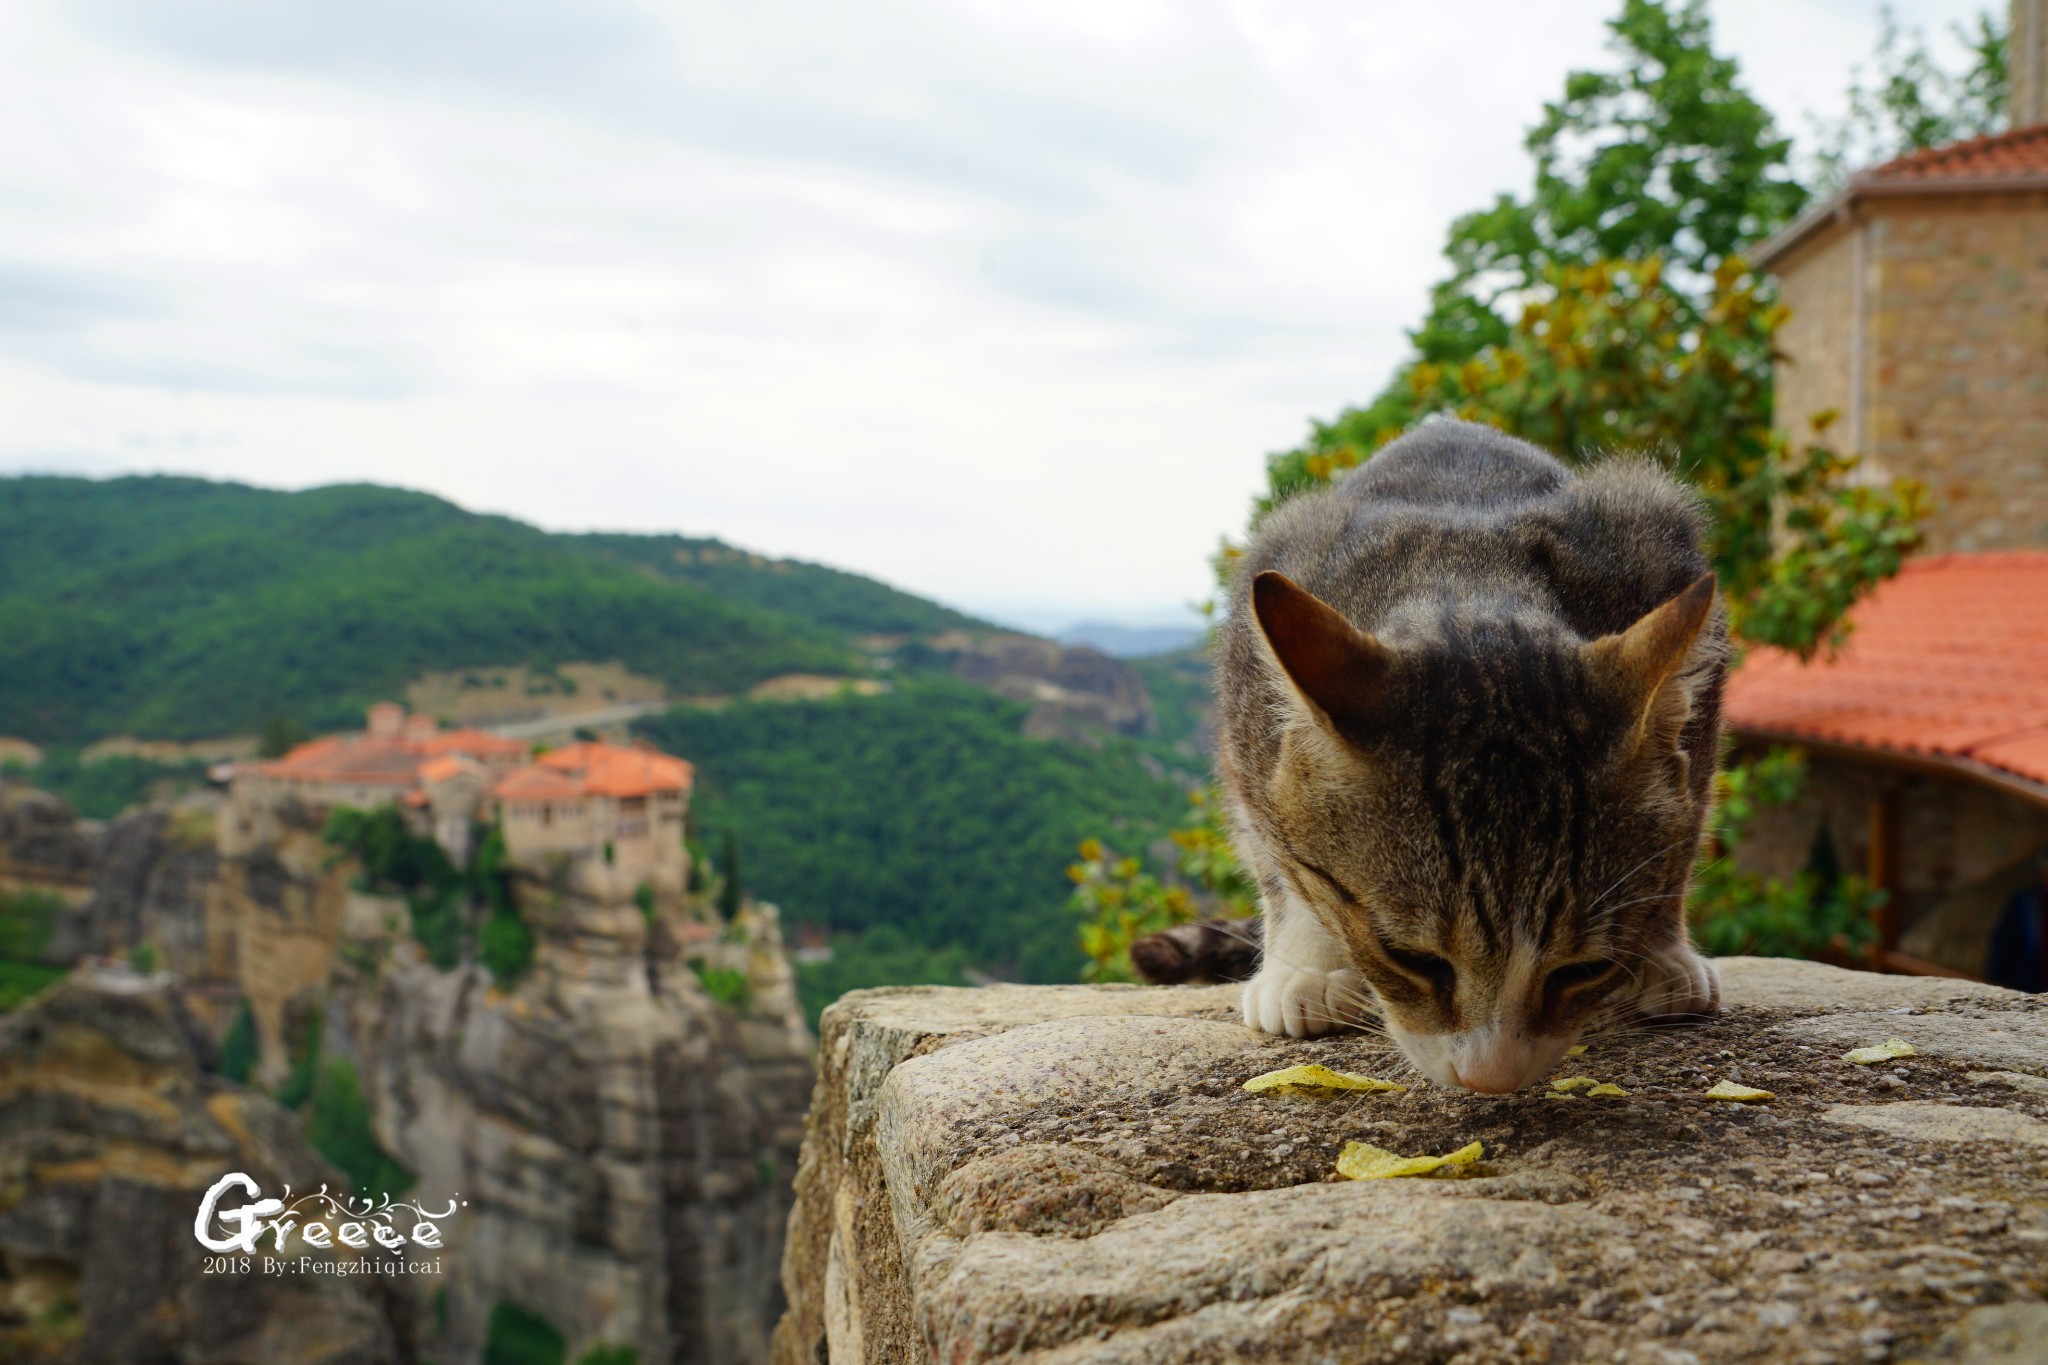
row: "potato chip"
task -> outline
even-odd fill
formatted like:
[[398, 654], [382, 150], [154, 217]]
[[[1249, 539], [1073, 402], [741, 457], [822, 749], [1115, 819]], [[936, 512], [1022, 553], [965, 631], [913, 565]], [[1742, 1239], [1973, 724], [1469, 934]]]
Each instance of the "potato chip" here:
[[1912, 1044], [1901, 1039], [1892, 1038], [1879, 1045], [1857, 1049], [1844, 1054], [1843, 1060], [1861, 1066], [1870, 1066], [1886, 1061], [1917, 1056], [1917, 1051]]
[[1336, 1173], [1350, 1179], [1358, 1180], [1427, 1175], [1440, 1169], [1467, 1166], [1481, 1159], [1484, 1155], [1482, 1143], [1478, 1141], [1445, 1156], [1402, 1157], [1392, 1152], [1354, 1140], [1346, 1145], [1336, 1161]]
[[1243, 1083], [1242, 1090], [1253, 1093], [1306, 1091], [1312, 1090], [1378, 1092], [1402, 1092], [1408, 1089], [1405, 1085], [1355, 1074], [1336, 1071], [1316, 1063], [1290, 1067], [1257, 1076]]
[[1574, 1057], [1584, 1055], [1587, 1050], [1587, 1045], [1583, 1044], [1578, 1044], [1566, 1049], [1565, 1056], [1570, 1057]]
[[1708, 1099], [1748, 1103], [1766, 1101], [1776, 1098], [1774, 1093], [1741, 1085], [1733, 1082], [1723, 1080], [1704, 1093]]
[[1588, 1097], [1607, 1098], [1626, 1098], [1630, 1094], [1624, 1089], [1611, 1083], [1602, 1083], [1593, 1086], [1585, 1092]]
[[1562, 1093], [1568, 1093], [1600, 1084], [1595, 1078], [1584, 1076], [1567, 1077], [1551, 1081], [1552, 1090]]

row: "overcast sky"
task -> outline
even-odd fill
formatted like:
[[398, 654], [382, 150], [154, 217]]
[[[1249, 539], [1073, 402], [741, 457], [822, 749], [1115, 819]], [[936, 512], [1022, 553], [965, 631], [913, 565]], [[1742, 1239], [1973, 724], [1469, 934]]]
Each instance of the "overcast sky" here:
[[[0, 471], [179, 471], [289, 488], [356, 479], [409, 486], [560, 529], [679, 530], [864, 571], [944, 601], [1042, 629], [1085, 618], [1158, 622], [1205, 593], [1216, 538], [1239, 528], [1266, 455], [1380, 384], [1420, 313], [1449, 219], [1528, 179], [1521, 137], [1571, 67], [1603, 62], [1604, 23], [1620, 0], [1096, 0], [642, 3], [618, 0], [12, 0], [0, 21]], [[1839, 107], [1850, 68], [1877, 40], [1870, 0], [1717, 0], [1719, 39], [1792, 132]], [[1901, 17], [1938, 32], [1982, 3], [1900, 0]]]

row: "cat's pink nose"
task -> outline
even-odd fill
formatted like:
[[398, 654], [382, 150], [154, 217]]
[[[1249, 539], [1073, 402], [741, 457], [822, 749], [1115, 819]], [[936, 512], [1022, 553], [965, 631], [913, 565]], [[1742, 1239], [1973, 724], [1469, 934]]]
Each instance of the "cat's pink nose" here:
[[1523, 1082], [1523, 1068], [1497, 1059], [1489, 1059], [1452, 1067], [1460, 1085], [1472, 1091], [1489, 1094], [1508, 1094], [1520, 1088]]

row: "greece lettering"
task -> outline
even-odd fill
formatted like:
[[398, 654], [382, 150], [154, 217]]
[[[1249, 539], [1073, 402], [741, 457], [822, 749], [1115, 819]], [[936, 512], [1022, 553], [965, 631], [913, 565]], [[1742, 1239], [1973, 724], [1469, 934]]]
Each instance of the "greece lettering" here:
[[[207, 1273], [245, 1274], [256, 1268], [259, 1243], [264, 1243], [261, 1270], [267, 1274], [439, 1273], [439, 1257], [408, 1257], [409, 1247], [436, 1253], [444, 1246], [441, 1222], [453, 1216], [461, 1201], [451, 1198], [446, 1209], [435, 1213], [413, 1203], [329, 1194], [328, 1186], [294, 1200], [288, 1184], [280, 1197], [265, 1197], [257, 1181], [245, 1173], [231, 1172], [207, 1189], [194, 1220], [194, 1235], [203, 1248], [218, 1255], [207, 1257]], [[342, 1253], [330, 1258], [312, 1256], [309, 1251]], [[238, 1194], [242, 1202], [223, 1207]]]

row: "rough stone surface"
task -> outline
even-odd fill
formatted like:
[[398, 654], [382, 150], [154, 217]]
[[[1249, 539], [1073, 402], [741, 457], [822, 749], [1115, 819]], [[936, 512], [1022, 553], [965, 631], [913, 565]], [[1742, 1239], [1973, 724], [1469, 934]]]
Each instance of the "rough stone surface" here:
[[[105, 825], [81, 821], [56, 797], [0, 782], [0, 888], [26, 882], [64, 898], [47, 956], [77, 972], [30, 1007], [39, 1017], [91, 982], [106, 999], [154, 998], [180, 1030], [165, 1065], [183, 1070], [81, 1112], [48, 1101], [70, 1062], [53, 1053], [27, 1105], [10, 1099], [0, 1126], [0, 1360], [326, 1360], [314, 1349], [331, 1338], [339, 1360], [408, 1361], [414, 1340], [371, 1342], [308, 1309], [257, 1313], [273, 1333], [307, 1332], [257, 1349], [219, 1325], [240, 1320], [196, 1259], [195, 1192], [234, 1168], [307, 1190], [337, 1176], [303, 1138], [305, 1116], [250, 1097], [277, 1134], [253, 1157], [218, 1139], [215, 1109], [177, 1157], [144, 1161], [166, 1193], [133, 1190], [92, 1163], [134, 1157], [122, 1115], [176, 1089], [248, 1095], [201, 1073], [246, 1003], [256, 1031], [258, 1087], [280, 1090], [297, 1077], [360, 1086], [377, 1143], [413, 1177], [412, 1198], [465, 1201], [434, 1274], [408, 1274], [394, 1287], [421, 1356], [449, 1364], [479, 1359], [492, 1310], [507, 1303], [541, 1315], [564, 1334], [573, 1360], [596, 1346], [632, 1348], [641, 1360], [756, 1365], [783, 1306], [776, 1271], [811, 1078], [811, 1047], [773, 907], [748, 906], [735, 923], [711, 924], [674, 905], [649, 916], [632, 900], [633, 885], [592, 887], [604, 878], [520, 879], [521, 910], [538, 943], [533, 970], [506, 991], [475, 963], [436, 971], [411, 937], [407, 901], [361, 890], [359, 870], [321, 839], [322, 813], [282, 804], [251, 829], [196, 806], [133, 812]], [[42, 1266], [38, 1241], [7, 1242], [13, 1199], [27, 1194], [33, 1206], [135, 1230], [157, 1260], [147, 1276], [117, 1249]], [[94, 1321], [116, 1322], [146, 1294], [165, 1305], [133, 1347], [78, 1355], [76, 1297], [119, 1306]], [[162, 969], [151, 977], [91, 963], [147, 944]], [[19, 1163], [75, 1151], [86, 1163], [61, 1180]], [[713, 1000], [692, 962], [745, 989]], [[96, 1011], [102, 1033], [128, 1016], [112, 1004]], [[39, 1334], [15, 1355], [14, 1327]], [[146, 1027], [123, 1044], [155, 1047]]]
[[534, 971], [506, 993], [478, 966], [435, 971], [412, 944], [375, 935], [376, 915], [357, 916], [373, 936], [347, 940], [327, 1004], [326, 1039], [356, 1062], [383, 1146], [418, 1176], [418, 1188], [437, 1200], [459, 1195], [467, 1204], [446, 1256], [432, 1353], [441, 1360], [476, 1361], [495, 1305], [515, 1302], [556, 1325], [575, 1356], [598, 1345], [631, 1347], [641, 1360], [743, 1365], [763, 1360], [781, 1303], [774, 1274], [811, 1077], [810, 1044], [771, 909], [751, 908], [733, 930], [747, 952], [748, 1002], [738, 1010], [715, 1004], [681, 960], [654, 951], [648, 924], [637, 905], [593, 903], [522, 882], [519, 895], [539, 941]]
[[247, 1172], [271, 1195], [290, 1184], [347, 1183], [307, 1146], [296, 1118], [267, 1098], [203, 1073], [193, 1025], [167, 993], [130, 982], [117, 991], [73, 979], [0, 1019], [0, 1359], [110, 1365], [119, 1362], [320, 1362], [324, 1365], [373, 1365], [411, 1359], [410, 1298], [386, 1275], [206, 1274], [192, 1225], [205, 1189], [226, 1170]]
[[[2001, 1342], [2040, 1340], [2026, 1326], [2048, 1287], [2048, 1177], [2035, 1136], [2048, 1133], [2048, 1094], [2027, 1084], [2048, 1075], [2048, 1002], [1961, 982], [1871, 976], [1807, 964], [1734, 959], [1723, 964], [1729, 1012], [1710, 1024], [1597, 1037], [1567, 1069], [1621, 1084], [1629, 1098], [1481, 1097], [1426, 1087], [1377, 1039], [1357, 1035], [1310, 1041], [1260, 1038], [1235, 1024], [1234, 988], [915, 990], [858, 993], [830, 1009], [783, 1267], [790, 1308], [776, 1331], [777, 1362], [1426, 1361], [2015, 1360]], [[1483, 1142], [1487, 1156], [1464, 1177], [1353, 1183], [1333, 1178], [1335, 1154], [1354, 1138], [1412, 1155]], [[1310, 1060], [1410, 1083], [1402, 1095], [1250, 1096], [1240, 1083], [1261, 1071]], [[1840, 1052], [1895, 1036], [1914, 1041], [1923, 1055], [1873, 1069], [1843, 1063]], [[1776, 1092], [1769, 1104], [1733, 1106], [1703, 1098], [1722, 1079]]]

